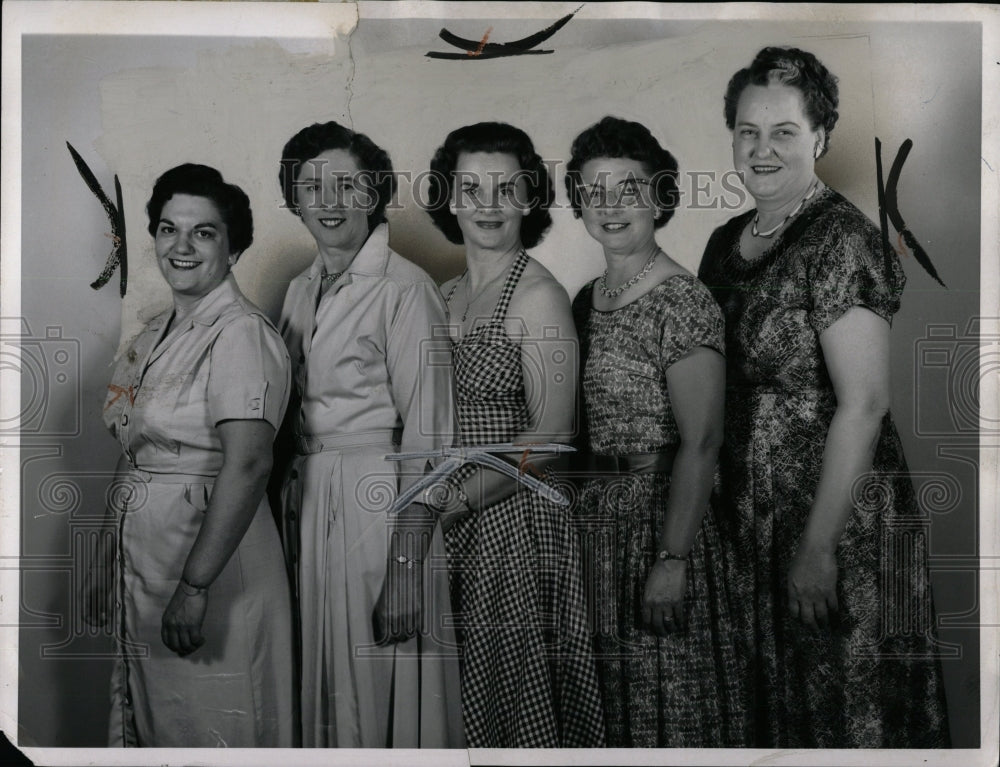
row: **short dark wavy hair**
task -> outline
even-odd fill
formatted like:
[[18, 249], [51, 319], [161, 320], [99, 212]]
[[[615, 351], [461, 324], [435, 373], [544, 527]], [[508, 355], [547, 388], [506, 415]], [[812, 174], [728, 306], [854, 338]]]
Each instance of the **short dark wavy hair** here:
[[252, 245], [254, 228], [249, 198], [239, 186], [226, 183], [218, 170], [205, 165], [186, 163], [166, 171], [155, 182], [152, 193], [146, 207], [149, 233], [155, 238], [163, 207], [176, 193], [207, 198], [216, 206], [227, 228], [227, 235], [231, 254], [240, 254]]
[[724, 114], [728, 130], [734, 130], [738, 101], [744, 89], [749, 85], [765, 86], [773, 82], [797, 88], [802, 96], [805, 113], [810, 121], [810, 127], [814, 131], [822, 127], [825, 133], [821, 156], [827, 152], [831, 134], [837, 122], [839, 101], [838, 80], [812, 53], [791, 47], [765, 47], [758, 53], [749, 67], [737, 71], [729, 81], [724, 98]]
[[581, 216], [581, 169], [586, 162], [598, 158], [623, 158], [641, 163], [650, 177], [654, 202], [662, 214], [653, 221], [655, 229], [664, 226], [672, 217], [679, 202], [678, 177], [678, 164], [673, 155], [662, 147], [646, 126], [639, 123], [611, 116], [606, 116], [580, 133], [573, 141], [565, 181], [568, 196], [576, 218]]
[[279, 171], [279, 180], [286, 205], [297, 215], [301, 215], [295, 200], [296, 179], [302, 165], [326, 151], [338, 149], [348, 151], [356, 161], [367, 192], [375, 196], [375, 204], [368, 216], [369, 232], [385, 221], [385, 210], [396, 188], [396, 181], [389, 154], [366, 135], [347, 128], [333, 121], [323, 123], [315, 123], [299, 131], [284, 145]]
[[547, 169], [527, 134], [518, 128], [502, 122], [483, 122], [455, 129], [448, 136], [431, 159], [427, 211], [436, 225], [452, 243], [461, 244], [464, 239], [456, 217], [448, 207], [454, 191], [454, 173], [461, 153], [502, 153], [515, 157], [528, 185], [528, 210], [521, 223], [521, 242], [527, 249], [539, 244], [552, 221], [549, 209], [554, 197], [554, 188]]

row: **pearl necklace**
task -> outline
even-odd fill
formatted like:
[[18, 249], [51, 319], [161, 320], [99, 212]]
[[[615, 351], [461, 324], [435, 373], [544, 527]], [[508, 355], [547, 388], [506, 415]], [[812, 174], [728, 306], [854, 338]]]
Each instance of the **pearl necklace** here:
[[813, 197], [817, 190], [819, 185], [818, 179], [813, 185], [805, 197], [801, 199], [794, 209], [789, 213], [781, 223], [766, 232], [762, 232], [758, 231], [759, 217], [759, 213], [755, 215], [752, 226], [751, 231], [752, 236], [762, 238], [770, 238], [780, 229], [786, 225], [791, 219], [800, 213], [804, 205]]
[[644, 278], [652, 268], [656, 258], [662, 251], [658, 247], [652, 254], [642, 269], [629, 280], [613, 290], [607, 288], [606, 278], [608, 273], [606, 268], [597, 285], [600, 292], [607, 298], [613, 299], [620, 295], [626, 290]]

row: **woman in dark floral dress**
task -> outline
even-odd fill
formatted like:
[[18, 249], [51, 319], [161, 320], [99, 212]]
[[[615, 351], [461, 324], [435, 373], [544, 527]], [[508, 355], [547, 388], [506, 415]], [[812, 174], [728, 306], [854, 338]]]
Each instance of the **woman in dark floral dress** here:
[[596, 645], [609, 746], [622, 747], [717, 747], [745, 745], [742, 680], [735, 654], [720, 544], [709, 500], [722, 435], [725, 367], [722, 317], [707, 288], [657, 247], [654, 230], [668, 222], [676, 206], [677, 164], [644, 126], [608, 116], [575, 139], [566, 184], [575, 212], [604, 250], [608, 268], [603, 276], [584, 287], [573, 304], [582, 350], [582, 384], [589, 477], [581, 487], [580, 514], [589, 524], [587, 559], [593, 567]]
[[[568, 509], [545, 499], [504, 474], [469, 464], [458, 473], [460, 486], [443, 518], [461, 655], [463, 719], [469, 747], [591, 747], [604, 745], [600, 698], [586, 617], [576, 531]], [[465, 245], [467, 271], [442, 287], [450, 310], [458, 415], [463, 444], [470, 446], [512, 442], [567, 442], [571, 439], [576, 381], [576, 340], [568, 295], [549, 272], [523, 250], [538, 243], [551, 222], [548, 207], [553, 192], [547, 171], [526, 133], [504, 123], [482, 123], [453, 130], [433, 157], [431, 198], [441, 202], [430, 214], [449, 240]]]
[[720, 519], [738, 614], [740, 651], [749, 662], [756, 747], [942, 747], [949, 742], [940, 666], [936, 658], [930, 586], [926, 566], [929, 519], [917, 506], [897, 433], [889, 413], [889, 323], [899, 304], [905, 276], [894, 252], [883, 255], [879, 232], [856, 207], [816, 178], [813, 164], [826, 150], [837, 116], [837, 80], [809, 52], [769, 47], [731, 79], [725, 101], [726, 124], [733, 132], [734, 161], [758, 207], [716, 229], [707, 247], [698, 276], [713, 290], [726, 318], [727, 374], [726, 435], [721, 461], [725, 510]]

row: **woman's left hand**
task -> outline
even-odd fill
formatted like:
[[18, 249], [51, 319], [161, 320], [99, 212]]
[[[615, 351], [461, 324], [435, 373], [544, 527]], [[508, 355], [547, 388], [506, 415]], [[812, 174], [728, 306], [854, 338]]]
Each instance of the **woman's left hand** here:
[[204, 644], [205, 640], [201, 630], [207, 607], [207, 590], [203, 590], [192, 597], [184, 592], [179, 583], [162, 617], [161, 630], [161, 638], [166, 646], [181, 657], [188, 655]]
[[673, 632], [684, 630], [686, 626], [684, 604], [687, 582], [687, 560], [657, 560], [650, 569], [645, 586], [643, 601], [643, 619], [650, 629], [659, 636], [666, 636]]
[[828, 627], [838, 611], [837, 588], [837, 563], [834, 551], [800, 544], [793, 558], [788, 574], [788, 590], [789, 608], [792, 616], [814, 630]]
[[836, 550], [854, 508], [853, 489], [857, 480], [872, 471], [874, 455], [890, 400], [889, 375], [889, 322], [863, 306], [854, 306], [820, 334], [822, 356], [831, 380], [837, 405], [826, 434], [822, 463], [814, 498], [787, 575], [787, 592], [791, 616], [813, 630], [826, 629], [838, 613], [837, 586], [838, 574]]

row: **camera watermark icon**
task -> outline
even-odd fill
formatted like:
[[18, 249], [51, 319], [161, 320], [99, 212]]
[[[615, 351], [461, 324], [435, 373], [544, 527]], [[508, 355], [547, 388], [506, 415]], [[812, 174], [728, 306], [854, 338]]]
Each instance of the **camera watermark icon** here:
[[962, 332], [956, 324], [929, 324], [925, 337], [915, 341], [914, 429], [918, 437], [976, 437], [980, 435], [1000, 436], [1000, 415], [990, 403], [983, 402], [980, 396], [980, 384], [986, 376], [1000, 371], [1000, 336], [982, 335], [982, 318], [972, 318]]
[[0, 318], [0, 374], [4, 381], [4, 388], [15, 380], [20, 380], [20, 403], [5, 403], [4, 411], [0, 413], [0, 433], [18, 433], [28, 436], [75, 436], [80, 433], [82, 405], [80, 343], [78, 339], [63, 337], [62, 328], [48, 325], [42, 335], [34, 336], [25, 318]]

